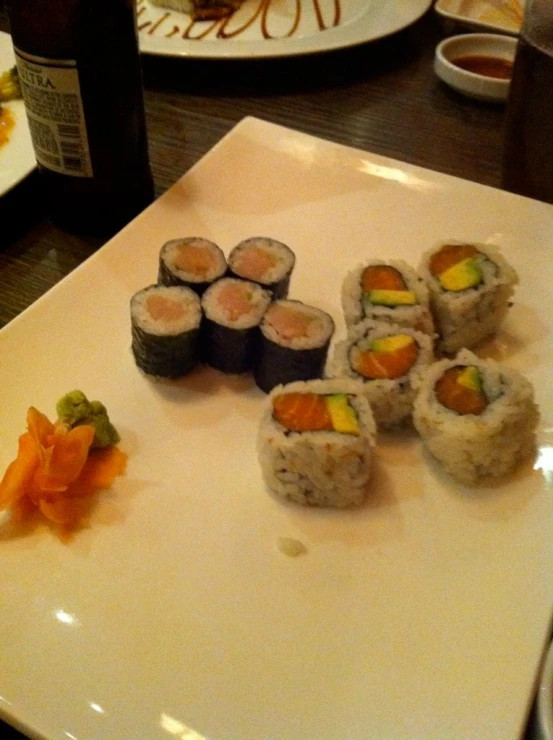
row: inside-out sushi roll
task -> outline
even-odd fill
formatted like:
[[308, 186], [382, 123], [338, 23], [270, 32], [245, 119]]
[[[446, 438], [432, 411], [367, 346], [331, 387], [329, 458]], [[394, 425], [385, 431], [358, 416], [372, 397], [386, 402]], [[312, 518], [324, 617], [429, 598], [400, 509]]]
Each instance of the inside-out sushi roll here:
[[345, 320], [348, 326], [354, 325], [366, 318], [388, 321], [404, 326], [408, 326], [428, 334], [433, 334], [433, 322], [429, 304], [428, 289], [412, 267], [400, 259], [387, 262], [380, 260], [373, 260], [350, 271], [343, 282], [341, 297]]
[[424, 370], [433, 360], [432, 340], [428, 335], [410, 328], [381, 321], [375, 321], [368, 319], [350, 328], [346, 339], [336, 345], [330, 374], [335, 377], [350, 377], [362, 382], [363, 392], [371, 405], [377, 424], [383, 428], [396, 426], [411, 419], [415, 391], [414, 382], [416, 375]]
[[251, 237], [241, 242], [232, 249], [228, 257], [228, 268], [230, 275], [255, 282], [272, 291], [274, 298], [285, 298], [288, 294], [290, 280], [295, 261], [295, 256], [292, 250], [286, 245], [274, 239], [266, 237]]
[[166, 242], [160, 250], [159, 258], [158, 283], [162, 285], [185, 285], [191, 288], [201, 295], [210, 284], [224, 275], [227, 268], [226, 260], [223, 252], [214, 242], [200, 237], [184, 237]]
[[365, 497], [371, 474], [376, 428], [370, 407], [365, 397], [360, 393], [358, 384], [348, 379], [336, 379], [293, 383], [277, 387], [270, 393], [258, 433], [258, 455], [265, 482], [274, 494], [301, 504], [330, 507], [343, 507], [360, 504]]
[[451, 476], [469, 485], [484, 476], [501, 476], [513, 469], [519, 461], [528, 456], [534, 448], [534, 437], [538, 419], [538, 412], [530, 382], [516, 371], [491, 360], [481, 360], [468, 350], [461, 350], [454, 359], [444, 359], [431, 365], [421, 380], [414, 403], [413, 422], [427, 448]]
[[516, 271], [509, 265], [496, 246], [450, 242], [438, 246], [424, 254], [420, 271], [430, 291], [430, 300], [439, 339], [439, 350], [445, 354], [453, 354], [463, 347], [469, 348], [495, 333], [505, 316], [518, 279]]
[[329, 346], [335, 327], [332, 317], [321, 309], [293, 300], [284, 299], [272, 302], [263, 317], [259, 327], [260, 337], [254, 367], [254, 379], [259, 388], [266, 392], [270, 391], [274, 386], [299, 380], [308, 380], [321, 377], [323, 373]]
[[271, 293], [254, 282], [226, 277], [212, 284], [202, 296], [201, 303], [205, 318], [202, 326], [201, 351], [203, 360], [211, 366], [225, 373], [234, 374], [243, 373], [252, 370], [257, 343], [257, 328], [271, 300]]
[[193, 369], [199, 360], [199, 340], [201, 317], [200, 299], [195, 292], [184, 286], [159, 286], [151, 285], [134, 294], [130, 301], [132, 336], [132, 349], [136, 363], [145, 373], [158, 377], [173, 378], [181, 376]]

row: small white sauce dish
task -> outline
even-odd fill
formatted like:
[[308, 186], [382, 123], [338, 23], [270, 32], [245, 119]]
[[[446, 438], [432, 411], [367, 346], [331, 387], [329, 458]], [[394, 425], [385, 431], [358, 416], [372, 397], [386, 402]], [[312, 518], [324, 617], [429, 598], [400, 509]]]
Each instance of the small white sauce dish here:
[[501, 102], [507, 100], [510, 84], [510, 79], [503, 79], [469, 71], [454, 64], [454, 60], [469, 57], [485, 57], [507, 61], [513, 63], [515, 57], [517, 42], [515, 37], [491, 33], [472, 33], [449, 37], [437, 45], [434, 61], [434, 69], [438, 77], [445, 83], [460, 93], [475, 99], [493, 102]]

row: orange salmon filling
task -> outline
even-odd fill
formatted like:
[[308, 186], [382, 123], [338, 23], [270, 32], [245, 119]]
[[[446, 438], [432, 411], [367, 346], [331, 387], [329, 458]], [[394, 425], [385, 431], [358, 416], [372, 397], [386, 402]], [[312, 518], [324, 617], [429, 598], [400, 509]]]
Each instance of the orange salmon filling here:
[[262, 280], [267, 272], [277, 264], [277, 258], [267, 250], [257, 247], [251, 247], [240, 252], [235, 261], [233, 268], [235, 272], [246, 278], [256, 281]]
[[238, 281], [234, 282], [228, 282], [219, 288], [217, 295], [217, 300], [220, 307], [231, 321], [235, 321], [245, 314], [249, 312], [251, 307], [250, 296], [250, 289], [247, 284]]
[[466, 367], [462, 366], [458, 366], [447, 369], [436, 383], [434, 389], [437, 400], [445, 407], [462, 415], [470, 414], [479, 415], [485, 410], [488, 404], [485, 394], [482, 390], [476, 390], [458, 382], [460, 375], [465, 372]]
[[333, 423], [324, 396], [311, 393], [290, 393], [277, 396], [273, 399], [273, 415], [276, 421], [291, 431], [303, 432], [310, 431], [333, 430]]
[[466, 259], [475, 257], [480, 254], [474, 246], [469, 244], [464, 244], [458, 245], [454, 244], [444, 246], [437, 252], [431, 258], [429, 267], [432, 274], [436, 277], [440, 275], [450, 268]]
[[402, 291], [407, 290], [407, 285], [400, 272], [396, 269], [388, 265], [375, 265], [366, 267], [363, 271], [361, 278], [361, 287], [364, 292], [368, 292], [374, 290], [395, 290]]
[[308, 337], [310, 328], [315, 318], [290, 307], [274, 304], [268, 309], [265, 319], [268, 324], [284, 339], [288, 340]]
[[209, 273], [215, 269], [216, 263], [212, 254], [204, 248], [190, 244], [183, 244], [178, 246], [178, 253], [175, 259], [175, 264], [177, 268], [201, 278], [205, 278]]
[[146, 307], [151, 317], [155, 320], [176, 321], [182, 319], [186, 313], [185, 309], [182, 304], [165, 296], [157, 294], [153, 294], [146, 299]]
[[368, 379], [397, 379], [407, 374], [417, 360], [418, 354], [418, 347], [412, 337], [410, 343], [393, 351], [359, 350], [352, 354], [352, 368], [360, 375]]

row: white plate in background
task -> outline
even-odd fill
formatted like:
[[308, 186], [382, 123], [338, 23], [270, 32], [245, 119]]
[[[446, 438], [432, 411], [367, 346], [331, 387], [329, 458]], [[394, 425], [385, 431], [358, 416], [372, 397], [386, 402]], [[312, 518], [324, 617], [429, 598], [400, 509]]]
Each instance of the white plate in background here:
[[517, 35], [520, 30], [525, 0], [437, 0], [435, 7], [436, 12], [446, 19], [475, 30], [485, 30]]
[[[155, 7], [147, 0], [139, 0], [137, 5], [140, 46], [142, 52], [156, 55], [195, 58], [263, 58], [293, 56], [343, 48], [378, 39], [396, 32], [412, 24], [430, 8], [433, 0], [313, 0], [248, 0], [228, 21], [192, 23], [188, 15]], [[232, 37], [220, 38], [221, 29]]]
[[[26, 115], [22, 99], [1, 104], [10, 110], [15, 120], [15, 124], [11, 132], [9, 141], [4, 145], [0, 147], [0, 196], [8, 191], [34, 170], [36, 162]], [[9, 34], [0, 31], [0, 74], [14, 66], [15, 60], [11, 38]]]
[[[553, 286], [546, 266], [552, 262], [553, 207], [253, 119], [244, 119], [163, 196], [99, 251], [0, 332], [0, 472], [12, 461], [30, 404], [52, 417], [57, 398], [76, 387], [105, 402], [129, 455], [128, 472], [100, 497], [89, 527], [64, 546], [45, 525], [25, 531], [0, 528], [0, 715], [47, 740], [207, 738], [211, 740], [366, 740], [370, 738], [402, 740], [517, 740], [522, 734], [553, 612], [553, 423], [552, 346]], [[256, 457], [256, 436], [264, 399], [249, 376], [229, 378], [203, 368], [175, 383], [153, 383], [136, 369], [130, 349], [130, 295], [156, 280], [159, 248], [166, 240], [188, 234], [203, 235], [228, 250], [243, 238], [261, 233], [289, 243], [297, 255], [290, 296], [319, 306], [336, 318], [338, 339], [344, 334], [339, 287], [346, 272], [365, 258], [400, 258], [416, 265], [423, 250], [447, 238], [496, 242], [521, 276], [512, 308], [498, 336], [483, 349], [528, 375], [541, 410], [537, 455], [504, 481], [471, 489], [455, 484], [429, 462], [414, 434], [382, 435], [373, 485], [366, 504], [353, 511], [321, 511], [280, 502], [265, 490]], [[281, 536], [303, 541], [308, 553], [291, 559], [277, 548]]]

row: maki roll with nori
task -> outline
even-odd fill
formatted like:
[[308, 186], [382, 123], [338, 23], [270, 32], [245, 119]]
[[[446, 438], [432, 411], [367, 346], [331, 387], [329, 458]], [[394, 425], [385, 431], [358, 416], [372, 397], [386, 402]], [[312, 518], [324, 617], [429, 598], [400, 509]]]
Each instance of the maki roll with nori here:
[[413, 421], [427, 449], [443, 466], [449, 474], [463, 483], [470, 484], [485, 476], [501, 476], [509, 472], [534, 449], [538, 412], [531, 383], [516, 371], [491, 360], [480, 360], [469, 350], [464, 349], [453, 359], [445, 359], [432, 364], [420, 380], [414, 404]]
[[185, 286], [149, 286], [134, 294], [130, 301], [132, 336], [132, 349], [136, 363], [144, 372], [150, 375], [167, 378], [175, 378], [186, 374], [195, 367], [199, 359], [199, 342], [201, 318], [200, 299], [195, 292]]
[[463, 347], [470, 348], [494, 334], [507, 313], [518, 277], [516, 271], [509, 265], [496, 246], [488, 245], [449, 242], [424, 253], [420, 271], [429, 288], [431, 305], [438, 334], [440, 351], [445, 354], [453, 354]]
[[340, 508], [361, 503], [365, 497], [372, 470], [376, 428], [370, 406], [356, 382], [346, 379], [335, 379], [293, 383], [275, 388], [269, 395], [258, 433], [258, 455], [264, 479], [270, 490], [278, 496], [306, 505]]
[[290, 280], [295, 261], [295, 256], [292, 250], [286, 245], [274, 239], [266, 237], [252, 237], [241, 242], [232, 249], [228, 257], [228, 269], [230, 274], [236, 277], [256, 282], [273, 293], [274, 298], [285, 298], [288, 294]]
[[346, 325], [351, 326], [367, 318], [408, 326], [428, 334], [433, 334], [433, 322], [429, 304], [428, 290], [424, 282], [408, 264], [400, 260], [389, 261], [373, 260], [352, 270], [345, 278], [342, 287], [342, 304]]
[[268, 393], [274, 386], [299, 380], [319, 379], [323, 374], [329, 346], [335, 328], [333, 318], [322, 310], [298, 301], [284, 299], [275, 301], [271, 304], [264, 315], [259, 327], [259, 341], [254, 366], [254, 379], [259, 388]]
[[432, 340], [428, 335], [410, 328], [381, 321], [374, 321], [369, 319], [349, 328], [347, 339], [336, 345], [330, 374], [335, 377], [346, 376], [362, 382], [363, 392], [370, 404], [377, 424], [383, 428], [392, 427], [410, 421], [415, 393], [414, 383], [417, 374], [426, 368], [433, 360]]
[[187, 237], [167, 241], [161, 249], [159, 256], [158, 284], [165, 285], [185, 285], [191, 288], [201, 296], [208, 286], [225, 274], [227, 267], [225, 256], [221, 249], [212, 241], [199, 237]]
[[201, 303], [204, 314], [202, 328], [201, 351], [203, 360], [212, 367], [228, 374], [239, 374], [252, 370], [257, 343], [257, 328], [271, 300], [271, 293], [254, 282], [225, 277], [211, 285], [202, 296]]

